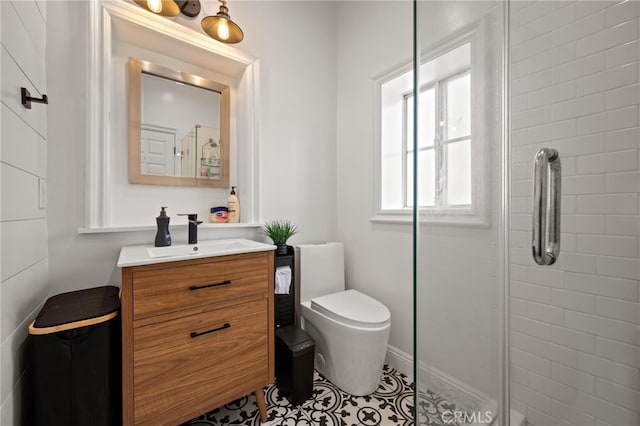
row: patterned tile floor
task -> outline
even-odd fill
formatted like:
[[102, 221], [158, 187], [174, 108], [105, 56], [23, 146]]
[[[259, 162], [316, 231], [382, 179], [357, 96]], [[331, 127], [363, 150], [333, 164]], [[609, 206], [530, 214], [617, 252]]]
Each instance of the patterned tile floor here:
[[418, 402], [419, 424], [421, 426], [440, 426], [444, 425], [449, 426], [460, 426], [458, 422], [453, 421], [453, 414], [459, 411], [455, 405], [446, 400], [441, 396], [428, 389], [424, 391], [420, 389], [419, 394], [420, 397]]
[[[378, 389], [371, 396], [355, 397], [340, 390], [316, 372], [314, 376], [314, 388], [312, 398], [298, 407], [292, 407], [286, 399], [279, 394], [277, 387], [273, 385], [268, 387], [265, 394], [268, 419], [264, 426], [414, 426], [413, 410], [414, 400], [413, 384], [410, 378], [385, 365]], [[248, 395], [190, 421], [185, 426], [238, 425], [259, 426], [260, 422], [254, 395]], [[442, 425], [439, 413], [456, 408], [436, 394], [428, 392], [420, 392], [421, 397], [419, 405], [421, 424], [428, 425]]]

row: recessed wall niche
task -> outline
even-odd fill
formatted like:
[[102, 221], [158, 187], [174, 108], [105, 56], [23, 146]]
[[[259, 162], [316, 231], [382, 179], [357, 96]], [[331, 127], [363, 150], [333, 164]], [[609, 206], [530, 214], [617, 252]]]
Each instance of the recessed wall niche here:
[[128, 62], [130, 57], [140, 58], [168, 68], [214, 80], [229, 86], [231, 94], [230, 117], [230, 185], [238, 186], [242, 203], [241, 222], [238, 226], [256, 226], [259, 216], [258, 209], [258, 116], [255, 107], [259, 94], [259, 60], [236, 48], [216, 41], [205, 35], [171, 20], [149, 13], [133, 4], [119, 0], [102, 0], [88, 4], [90, 28], [90, 50], [88, 56], [88, 121], [86, 175], [86, 207], [85, 222], [79, 232], [102, 232], [144, 229], [155, 225], [154, 219], [159, 206], [169, 206], [170, 215], [178, 213], [197, 213], [203, 218], [208, 217], [209, 208], [217, 204], [224, 205], [228, 196], [228, 188], [205, 188], [131, 184], [128, 178], [128, 113], [127, 109], [128, 85]]

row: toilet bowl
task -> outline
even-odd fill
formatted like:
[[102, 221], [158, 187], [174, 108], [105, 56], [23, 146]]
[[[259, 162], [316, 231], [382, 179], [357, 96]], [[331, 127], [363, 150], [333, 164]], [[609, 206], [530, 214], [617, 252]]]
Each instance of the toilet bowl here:
[[344, 271], [344, 250], [342, 243], [329, 243], [317, 245], [303, 245], [296, 247], [300, 288], [300, 305], [301, 325], [316, 343], [315, 369], [338, 388], [352, 395], [361, 396], [372, 393], [377, 389], [385, 358], [391, 321], [389, 309], [378, 301], [356, 290], [345, 290]]

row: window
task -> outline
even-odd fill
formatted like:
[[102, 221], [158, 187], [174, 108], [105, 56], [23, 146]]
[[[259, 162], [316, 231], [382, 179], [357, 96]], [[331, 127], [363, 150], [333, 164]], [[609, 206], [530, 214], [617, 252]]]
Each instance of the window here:
[[[471, 206], [472, 202], [471, 192], [471, 128], [470, 107], [471, 99], [470, 92], [471, 86], [470, 69], [463, 72], [435, 82], [431, 85], [420, 89], [419, 106], [418, 171], [418, 202], [419, 207], [448, 208]], [[413, 93], [404, 95], [404, 111], [403, 122], [404, 126], [405, 166], [404, 182], [405, 192], [403, 207], [413, 207], [413, 158], [414, 154], [413, 139]]]
[[413, 205], [413, 160], [417, 156], [418, 206], [422, 215], [429, 221], [481, 223], [482, 183], [480, 138], [473, 132], [477, 127], [472, 114], [472, 101], [480, 91], [473, 86], [477, 79], [474, 75], [475, 70], [471, 63], [471, 37], [467, 36], [461, 41], [443, 47], [442, 54], [434, 55], [420, 66], [419, 114], [417, 146], [415, 150], [413, 139], [414, 100], [412, 70], [409, 64], [378, 79], [379, 136], [378, 157], [378, 200], [374, 219], [410, 221]]

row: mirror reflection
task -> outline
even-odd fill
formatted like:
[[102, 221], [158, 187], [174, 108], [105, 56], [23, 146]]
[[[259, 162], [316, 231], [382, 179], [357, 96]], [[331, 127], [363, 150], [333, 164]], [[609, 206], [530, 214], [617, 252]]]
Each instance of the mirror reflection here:
[[215, 179], [221, 179], [220, 162], [220, 134], [219, 127], [220, 93], [211, 90], [199, 88], [166, 78], [143, 72], [142, 78], [141, 168], [143, 174], [192, 177]]
[[130, 182], [135, 183], [146, 183], [166, 185], [186, 185], [228, 187], [229, 149], [229, 87], [197, 76], [167, 69], [147, 62], [132, 58], [130, 62]]

